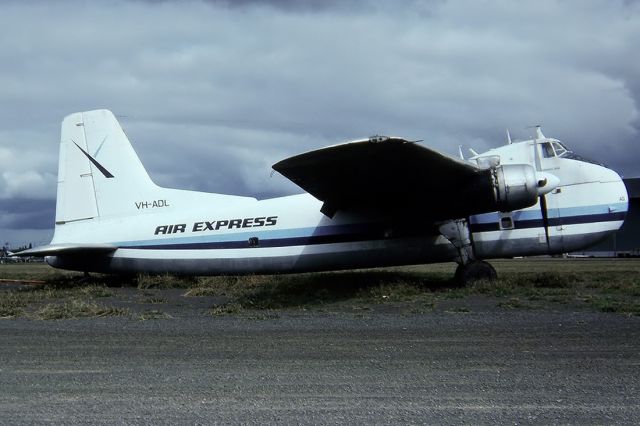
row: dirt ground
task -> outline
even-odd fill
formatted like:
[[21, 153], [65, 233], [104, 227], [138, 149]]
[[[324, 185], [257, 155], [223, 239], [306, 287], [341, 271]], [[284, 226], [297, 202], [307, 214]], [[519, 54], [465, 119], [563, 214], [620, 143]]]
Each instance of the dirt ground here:
[[639, 261], [558, 260], [496, 261], [501, 279], [496, 283], [481, 283], [468, 289], [447, 288], [452, 265], [442, 265], [278, 277], [234, 277], [203, 279], [141, 278], [127, 284], [106, 280], [87, 284], [53, 274], [44, 266], [0, 265], [0, 279], [45, 280], [45, 285], [0, 284], [0, 302], [6, 315], [0, 321], [0, 423], [107, 424], [314, 423], [402, 424], [423, 423], [505, 423], [636, 424], [640, 419], [640, 317], [636, 312], [640, 271]]

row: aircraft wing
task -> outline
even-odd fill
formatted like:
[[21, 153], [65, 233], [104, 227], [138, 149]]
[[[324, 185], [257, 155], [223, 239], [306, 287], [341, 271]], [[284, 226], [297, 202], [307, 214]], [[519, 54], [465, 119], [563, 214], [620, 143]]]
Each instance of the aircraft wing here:
[[54, 244], [52, 245], [44, 245], [14, 253], [13, 256], [24, 257], [28, 257], [33, 256], [38, 257], [67, 255], [90, 254], [107, 254], [117, 250], [116, 246], [108, 244], [84, 244], [80, 245], [72, 244]]
[[[476, 191], [479, 184], [484, 188], [483, 194], [487, 194], [488, 171], [479, 169], [476, 165], [444, 154], [414, 142], [394, 137], [379, 137], [360, 141], [346, 143], [312, 151], [288, 158], [273, 165], [274, 169], [323, 202], [322, 212], [330, 216], [344, 208], [402, 212], [410, 208], [426, 208], [430, 216], [446, 218], [456, 214]], [[481, 200], [485, 204], [490, 200]]]

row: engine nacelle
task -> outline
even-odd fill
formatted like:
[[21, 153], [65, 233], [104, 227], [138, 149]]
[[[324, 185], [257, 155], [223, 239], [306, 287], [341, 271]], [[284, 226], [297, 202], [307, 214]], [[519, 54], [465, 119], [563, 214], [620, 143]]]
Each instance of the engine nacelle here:
[[496, 203], [500, 211], [512, 211], [532, 206], [537, 203], [539, 194], [536, 173], [533, 167], [528, 164], [506, 164], [492, 169], [492, 178]]

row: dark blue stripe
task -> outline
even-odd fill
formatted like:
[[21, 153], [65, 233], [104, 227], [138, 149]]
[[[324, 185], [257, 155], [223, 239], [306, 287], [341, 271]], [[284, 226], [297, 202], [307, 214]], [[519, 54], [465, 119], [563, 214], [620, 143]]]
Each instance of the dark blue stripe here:
[[[357, 231], [338, 233], [334, 234], [279, 238], [260, 239], [257, 247], [279, 247], [309, 245], [328, 244], [350, 242], [355, 242], [412, 237], [425, 237], [438, 235], [433, 228], [419, 229], [404, 226], [400, 228], [396, 227], [378, 225], [367, 229], [362, 229]], [[143, 245], [124, 245], [120, 248], [136, 249], [171, 250], [210, 249], [226, 249], [251, 248], [248, 238], [247, 240], [203, 242], [189, 243], [179, 243]], [[387, 234], [387, 229], [394, 229], [392, 236]]]
[[[554, 226], [578, 224], [624, 220], [626, 216], [626, 212], [616, 212], [614, 213], [607, 213], [588, 215], [583, 215], [549, 218], [549, 226]], [[535, 219], [514, 221], [514, 229], [540, 228], [544, 227], [543, 220], [541, 219]], [[480, 232], [499, 231], [500, 229], [497, 219], [496, 222], [471, 224], [471, 232]]]
[[[359, 234], [348, 234], [326, 235], [297, 237], [266, 239], [260, 239], [258, 247], [282, 247], [287, 246], [310, 245], [364, 241], [380, 239], [384, 238], [384, 232], [371, 232]], [[155, 249], [178, 250], [205, 249], [225, 249], [250, 248], [248, 240], [241, 240], [239, 241], [231, 241], [188, 243], [163, 244], [132, 246], [127, 246], [122, 248], [141, 249]]]

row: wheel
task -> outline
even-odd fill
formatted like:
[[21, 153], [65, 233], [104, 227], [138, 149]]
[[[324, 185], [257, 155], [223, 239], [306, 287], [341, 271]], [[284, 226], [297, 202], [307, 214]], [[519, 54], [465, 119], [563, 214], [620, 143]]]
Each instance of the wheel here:
[[478, 260], [474, 260], [466, 264], [458, 266], [455, 273], [455, 281], [460, 285], [467, 285], [476, 281], [483, 280], [494, 280], [497, 278], [497, 274], [492, 265], [487, 262]]

